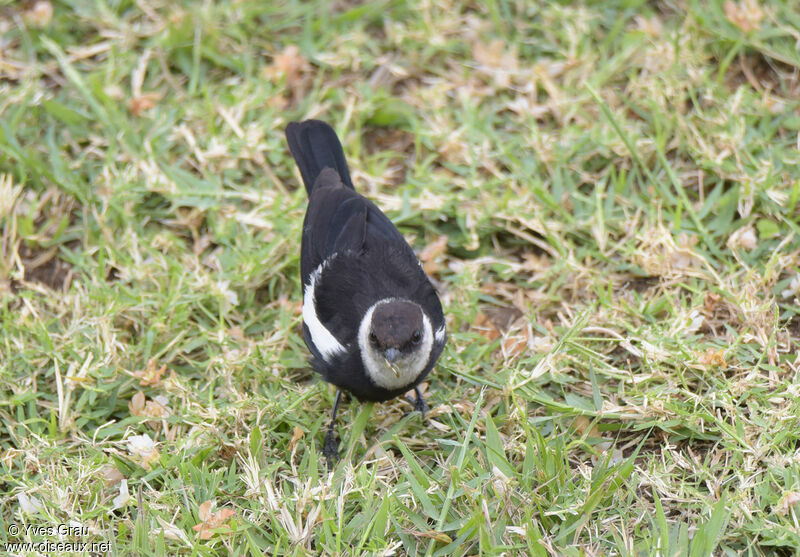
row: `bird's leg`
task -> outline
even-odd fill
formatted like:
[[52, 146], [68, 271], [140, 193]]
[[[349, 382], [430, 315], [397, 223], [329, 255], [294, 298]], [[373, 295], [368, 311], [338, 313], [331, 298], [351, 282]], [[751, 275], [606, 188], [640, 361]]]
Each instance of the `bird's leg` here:
[[423, 396], [418, 387], [415, 387], [416, 400], [414, 405], [415, 409], [421, 413], [424, 420], [425, 415], [429, 408]]
[[336, 439], [334, 430], [336, 417], [341, 397], [342, 391], [337, 389], [337, 391], [333, 407], [330, 423], [324, 440], [323, 453], [326, 459], [327, 465], [329, 470], [332, 469], [335, 463], [339, 458], [339, 450], [338, 452], [339, 443]]
[[410, 396], [406, 397], [408, 402], [412, 404], [415, 410], [420, 412], [424, 421], [426, 412], [430, 409], [425, 401], [425, 400], [418, 387], [414, 388], [416, 399], [412, 399]]

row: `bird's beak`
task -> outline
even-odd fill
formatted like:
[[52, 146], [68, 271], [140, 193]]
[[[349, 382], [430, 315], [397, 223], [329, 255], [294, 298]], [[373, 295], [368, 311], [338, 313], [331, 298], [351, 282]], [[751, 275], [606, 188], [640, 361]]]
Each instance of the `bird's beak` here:
[[399, 356], [399, 352], [397, 349], [393, 348], [389, 348], [384, 351], [384, 356], [389, 363], [394, 363], [394, 362], [397, 358]]
[[399, 351], [394, 348], [389, 348], [384, 351], [384, 357], [387, 363], [394, 373], [396, 378], [399, 378], [399, 371], [394, 364], [394, 360], [395, 361], [399, 355]]

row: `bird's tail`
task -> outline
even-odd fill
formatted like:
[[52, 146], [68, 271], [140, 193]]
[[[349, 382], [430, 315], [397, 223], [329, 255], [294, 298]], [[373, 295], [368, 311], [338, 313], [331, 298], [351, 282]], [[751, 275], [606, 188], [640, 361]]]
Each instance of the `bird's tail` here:
[[294, 158], [301, 173], [306, 190], [310, 196], [316, 180], [324, 168], [329, 167], [337, 171], [343, 183], [354, 190], [341, 144], [333, 128], [325, 122], [318, 120], [307, 120], [302, 122], [293, 122], [288, 125], [285, 132], [291, 153]]

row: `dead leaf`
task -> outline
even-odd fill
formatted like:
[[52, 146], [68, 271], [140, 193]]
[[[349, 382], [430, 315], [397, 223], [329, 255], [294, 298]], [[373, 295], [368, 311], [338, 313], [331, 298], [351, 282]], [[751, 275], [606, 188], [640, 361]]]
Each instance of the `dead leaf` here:
[[731, 249], [743, 248], [748, 251], [751, 251], [757, 247], [758, 243], [757, 236], [754, 227], [751, 225], [747, 225], [735, 231], [728, 239], [726, 245]]
[[125, 477], [117, 468], [117, 467], [111, 464], [107, 464], [102, 468], [100, 472], [102, 477], [105, 481], [107, 485], [112, 486], [117, 484], [122, 481]]
[[787, 289], [782, 290], [781, 295], [782, 298], [785, 299], [793, 297], [800, 291], [800, 272], [791, 279]]
[[578, 433], [582, 435], [586, 435], [589, 437], [600, 438], [601, 436], [597, 425], [592, 423], [592, 422], [587, 416], [579, 415], [573, 421], [573, 426]]
[[164, 419], [171, 416], [171, 410], [166, 405], [166, 400], [164, 396], [160, 396], [155, 398], [157, 399], [147, 401], [143, 414], [144, 417], [155, 419]]
[[721, 300], [721, 295], [710, 292], [706, 292], [704, 299], [704, 309], [707, 316], [713, 315]]
[[133, 397], [129, 403], [129, 409], [132, 415], [156, 419], [162, 419], [171, 416], [171, 411], [168, 406], [168, 400], [165, 396], [161, 395], [155, 397], [151, 400], [146, 400], [144, 393], [140, 391]]
[[590, 458], [593, 465], [596, 466], [601, 463], [605, 463], [610, 466], [618, 464], [624, 460], [624, 454], [622, 449], [618, 448], [610, 441], [603, 441], [595, 446], [595, 447], [599, 454], [592, 454]]
[[129, 403], [129, 409], [130, 413], [134, 416], [141, 416], [144, 409], [146, 398], [143, 391], [139, 391], [132, 397]]
[[160, 368], [156, 368], [156, 363], [154, 358], [150, 358], [147, 363], [145, 369], [141, 370], [135, 371], [133, 375], [140, 380], [140, 386], [153, 386], [159, 384], [163, 375], [167, 369], [166, 364], [162, 365]]
[[243, 330], [238, 326], [234, 326], [229, 329], [228, 333], [230, 337], [238, 341], [242, 341], [246, 338]]
[[212, 512], [215, 505], [215, 500], [209, 500], [202, 503], [198, 509], [198, 513], [201, 523], [192, 527], [198, 534], [198, 538], [202, 540], [210, 539], [214, 534], [213, 530], [221, 528], [229, 519], [235, 515], [235, 511], [226, 507], [218, 511]]
[[773, 506], [773, 511], [782, 515], [787, 515], [792, 508], [800, 502], [800, 493], [792, 491], [785, 493], [781, 498], [777, 504]]
[[299, 83], [303, 74], [310, 70], [310, 65], [307, 59], [300, 53], [300, 49], [295, 45], [288, 45], [281, 53], [274, 55], [272, 64], [264, 69], [264, 76], [269, 79], [275, 81], [285, 77], [287, 86], [293, 90]]
[[466, 141], [456, 132], [451, 132], [441, 145], [438, 150], [443, 159], [454, 164], [466, 164], [471, 161], [468, 147]]
[[299, 426], [295, 426], [293, 432], [292, 438], [290, 440], [288, 445], [289, 451], [293, 450], [299, 440], [304, 436], [304, 432]]
[[542, 354], [550, 352], [555, 346], [555, 342], [550, 335], [538, 336], [534, 334], [530, 340], [530, 344], [533, 351], [537, 353]]
[[162, 533], [166, 539], [183, 541], [187, 545], [192, 545], [184, 531], [173, 524], [167, 522], [159, 516], [155, 516], [161, 527], [152, 532], [155, 534]]
[[435, 240], [427, 245], [419, 254], [419, 259], [423, 264], [423, 268], [428, 275], [436, 273], [440, 268], [436, 260], [447, 251], [448, 236], [442, 235]]
[[483, 336], [489, 341], [493, 341], [500, 337], [500, 332], [491, 320], [483, 313], [479, 313], [476, 318], [471, 328]]
[[508, 87], [511, 82], [511, 75], [519, 70], [519, 64], [515, 45], [506, 50], [506, 42], [501, 39], [496, 39], [487, 45], [477, 40], [473, 45], [473, 58], [483, 67], [482, 70], [490, 75], [498, 86], [503, 87]]
[[23, 513], [30, 514], [34, 514], [43, 509], [43, 505], [39, 499], [32, 495], [29, 495], [23, 492], [21, 492], [16, 495]]
[[645, 18], [643, 15], [639, 15], [634, 18], [637, 29], [643, 32], [650, 37], [661, 37], [663, 30], [663, 25], [660, 19], [655, 15], [649, 18]]
[[139, 461], [145, 469], [150, 470], [151, 464], [160, 458], [160, 454], [156, 447], [156, 443], [151, 439], [148, 434], [131, 436], [127, 439], [129, 453]]
[[278, 300], [279, 304], [283, 310], [290, 313], [295, 316], [298, 316], [302, 314], [302, 300], [290, 300], [286, 295], [281, 295]]
[[131, 99], [128, 105], [129, 110], [133, 115], [138, 117], [145, 111], [155, 107], [157, 103], [163, 96], [161, 93], [153, 92], [148, 93], [144, 93]]
[[182, 388], [180, 379], [174, 370], [170, 370], [169, 374], [163, 381], [161, 385], [168, 391], [173, 390], [179, 390]]
[[236, 456], [237, 450], [235, 446], [222, 444], [218, 450], [219, 457], [225, 460], [230, 460]]
[[157, 395], [151, 400], [147, 401], [145, 406], [144, 415], [148, 417], [160, 419], [166, 418], [171, 416], [171, 410], [168, 406], [168, 399], [163, 395]]
[[289, 104], [288, 100], [285, 96], [281, 95], [271, 95], [266, 101], [266, 105], [271, 108], [278, 109], [282, 109], [286, 108]]
[[0, 461], [9, 469], [13, 468], [14, 458], [22, 453], [22, 451], [12, 448], [8, 448], [0, 454]]
[[530, 338], [528, 328], [524, 328], [515, 334], [510, 334], [504, 339], [502, 344], [503, 348], [503, 354], [508, 358], [515, 358], [525, 352], [529, 345]]
[[209, 234], [202, 234], [194, 239], [193, 246], [193, 252], [199, 256], [205, 252], [212, 243], [214, 238]]
[[53, 15], [53, 8], [51, 2], [47, 0], [36, 0], [23, 14], [23, 18], [26, 23], [34, 27], [42, 28], [48, 25], [52, 19]]
[[727, 368], [727, 364], [724, 356], [724, 352], [722, 349], [716, 350], [710, 347], [703, 353], [698, 353], [698, 363], [703, 366]]
[[130, 498], [127, 480], [123, 479], [119, 485], [119, 491], [118, 495], [113, 498], [112, 503], [112, 511], [126, 506]]
[[737, 26], [746, 33], [760, 28], [760, 23], [764, 16], [764, 12], [760, 7], [757, 0], [743, 0], [740, 2], [734, 2], [731, 0], [727, 0], [724, 5], [724, 11], [727, 18], [731, 23]]
[[[501, 332], [509, 331], [525, 314], [514, 306], [489, 306], [483, 310], [486, 315]], [[489, 290], [487, 293], [499, 294], [503, 291], [495, 288], [494, 291]], [[484, 289], [486, 292], [488, 289]]]
[[671, 232], [660, 222], [657, 226], [643, 229], [640, 234], [635, 256], [637, 263], [651, 276], [704, 276], [701, 270], [704, 259], [693, 250], [699, 238], [681, 232], [677, 239], [673, 238]]

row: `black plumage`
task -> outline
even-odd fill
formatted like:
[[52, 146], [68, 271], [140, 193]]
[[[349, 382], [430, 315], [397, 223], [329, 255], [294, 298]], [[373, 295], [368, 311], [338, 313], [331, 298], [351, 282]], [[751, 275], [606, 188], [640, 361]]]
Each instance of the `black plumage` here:
[[[446, 343], [445, 320], [437, 293], [404, 237], [376, 205], [355, 191], [341, 145], [334, 130], [323, 121], [310, 120], [287, 125], [286, 135], [290, 149], [302, 176], [309, 198], [303, 229], [301, 255], [301, 277], [304, 290], [304, 338], [311, 353], [313, 367], [327, 381], [363, 400], [385, 401], [415, 388], [433, 368]], [[418, 395], [418, 408], [423, 409], [424, 403]]]

